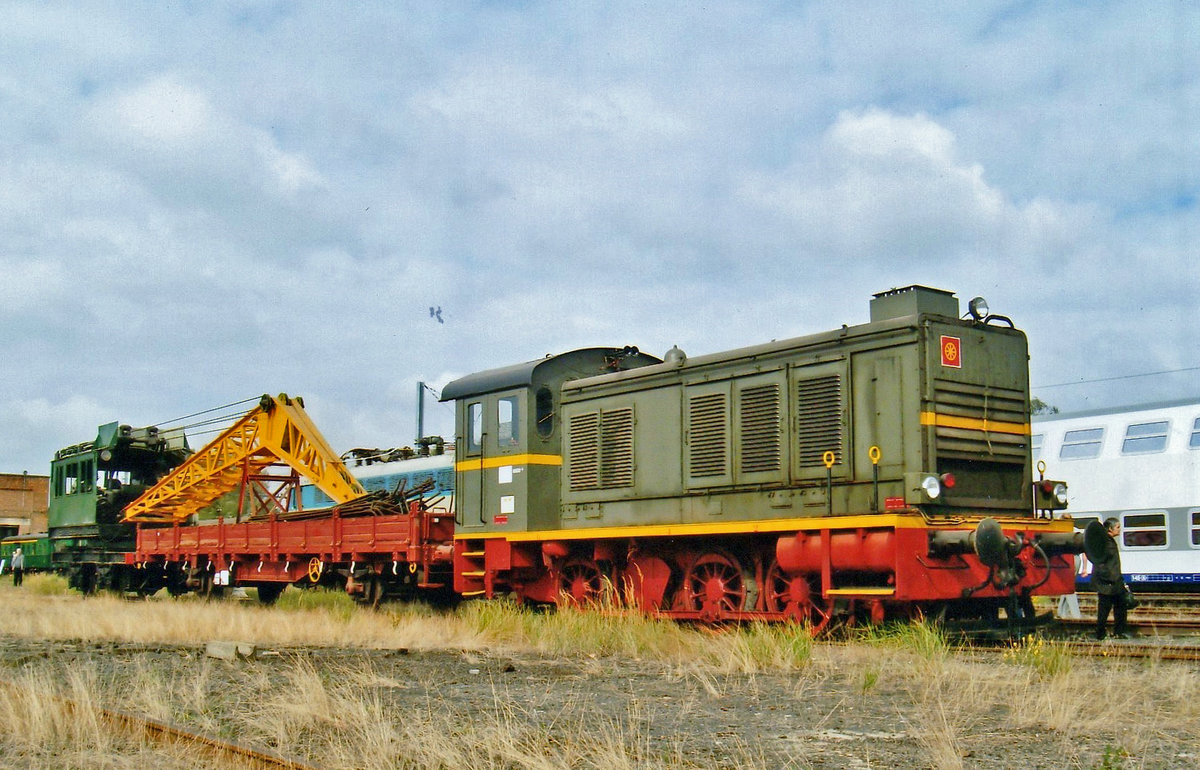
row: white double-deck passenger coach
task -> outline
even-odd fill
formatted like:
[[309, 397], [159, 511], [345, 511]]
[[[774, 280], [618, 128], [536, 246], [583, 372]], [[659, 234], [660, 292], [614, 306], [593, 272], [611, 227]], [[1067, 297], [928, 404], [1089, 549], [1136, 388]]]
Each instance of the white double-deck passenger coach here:
[[[1126, 581], [1154, 590], [1200, 590], [1200, 398], [1125, 408], [1035, 416], [1032, 422], [1032, 445], [1034, 461], [1045, 461], [1047, 476], [1066, 481], [1070, 492], [1069, 509], [1080, 531], [1092, 520], [1118, 519], [1122, 526], [1119, 545]], [[1080, 556], [1079, 588], [1090, 588], [1090, 564]]]

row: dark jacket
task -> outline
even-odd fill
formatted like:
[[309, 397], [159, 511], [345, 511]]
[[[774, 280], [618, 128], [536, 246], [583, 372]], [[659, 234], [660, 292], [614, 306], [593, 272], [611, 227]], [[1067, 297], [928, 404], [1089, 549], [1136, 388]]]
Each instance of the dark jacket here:
[[1121, 595], [1125, 590], [1118, 546], [1114, 538], [1106, 533], [1106, 541], [1099, 559], [1093, 559], [1093, 568], [1091, 582], [1097, 593], [1109, 595]]

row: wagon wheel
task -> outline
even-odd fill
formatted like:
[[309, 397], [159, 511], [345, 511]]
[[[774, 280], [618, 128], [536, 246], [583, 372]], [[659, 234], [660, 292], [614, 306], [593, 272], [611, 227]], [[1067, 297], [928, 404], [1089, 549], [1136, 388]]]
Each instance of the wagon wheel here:
[[188, 592], [187, 581], [187, 575], [181, 570], [177, 568], [172, 568], [168, 570], [166, 577], [166, 585], [169, 595], [175, 598], [184, 595]]
[[267, 605], [273, 605], [288, 585], [285, 583], [259, 583], [257, 589], [257, 597], [260, 604]]
[[603, 586], [603, 575], [598, 565], [592, 559], [576, 558], [566, 562], [559, 571], [559, 581], [560, 593], [565, 601], [579, 605], [592, 604], [597, 602], [601, 594]]
[[376, 575], [366, 575], [360, 582], [362, 586], [362, 593], [356, 597], [356, 601], [361, 605], [373, 609], [377, 609], [382, 599], [384, 592], [384, 588], [382, 578]]
[[198, 593], [206, 600], [213, 600], [222, 598], [224, 595], [225, 587], [216, 585], [214, 573], [203, 571], [200, 576]]
[[773, 562], [767, 573], [766, 582], [765, 604], [767, 611], [782, 613], [793, 621], [807, 625], [814, 636], [825, 630], [832, 616], [832, 612], [825, 601], [806, 576], [790, 576], [783, 571], [777, 562]]
[[757, 598], [757, 587], [750, 572], [744, 569], [733, 556], [722, 552], [710, 552], [699, 557], [689, 566], [683, 580], [682, 597], [685, 609], [700, 612], [702, 620], [713, 621], [720, 619], [730, 613], [753, 609]]

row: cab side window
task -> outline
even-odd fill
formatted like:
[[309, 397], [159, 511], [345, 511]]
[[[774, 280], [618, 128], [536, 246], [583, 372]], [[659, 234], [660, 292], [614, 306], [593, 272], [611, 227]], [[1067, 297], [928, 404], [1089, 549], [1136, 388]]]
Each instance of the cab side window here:
[[482, 449], [483, 422], [483, 406], [481, 402], [474, 402], [467, 405], [467, 433], [466, 438], [468, 452], [477, 453]]
[[536, 395], [536, 421], [538, 434], [543, 438], [547, 438], [552, 435], [554, 428], [554, 405], [552, 392], [546, 387], [541, 387]]

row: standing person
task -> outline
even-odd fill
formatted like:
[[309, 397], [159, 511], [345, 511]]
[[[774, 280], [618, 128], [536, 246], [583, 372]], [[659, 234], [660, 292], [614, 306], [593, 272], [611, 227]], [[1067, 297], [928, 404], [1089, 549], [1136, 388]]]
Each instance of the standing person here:
[[1109, 518], [1104, 523], [1103, 534], [1091, 533], [1097, 547], [1089, 549], [1089, 558], [1094, 562], [1091, 581], [1097, 593], [1097, 616], [1095, 630], [1096, 640], [1105, 639], [1107, 622], [1110, 610], [1114, 618], [1114, 635], [1123, 638], [1128, 636], [1126, 604], [1124, 598], [1127, 589], [1124, 583], [1117, 538], [1120, 532], [1120, 522], [1115, 518]]
[[17, 547], [13, 552], [12, 561], [12, 565], [14, 586], [20, 587], [23, 583], [24, 563], [24, 556], [21, 548]]

